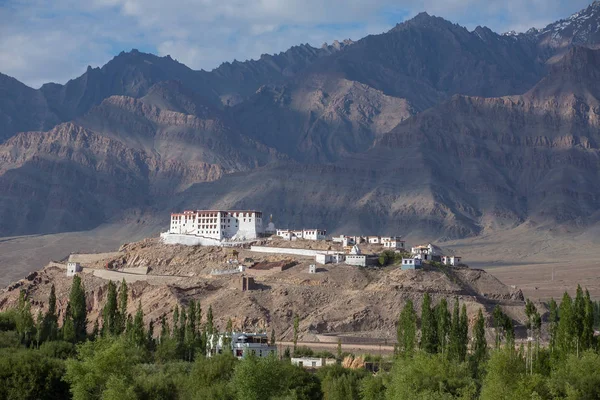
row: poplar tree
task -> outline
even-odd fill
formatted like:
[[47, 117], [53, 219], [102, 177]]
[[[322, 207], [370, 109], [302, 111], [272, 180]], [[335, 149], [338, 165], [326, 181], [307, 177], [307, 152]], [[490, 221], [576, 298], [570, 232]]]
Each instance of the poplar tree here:
[[451, 325], [451, 318], [450, 314], [448, 310], [448, 306], [447, 302], [444, 297], [436, 307], [436, 312], [438, 343], [438, 350], [443, 354], [447, 354], [448, 343]]
[[28, 299], [26, 298], [24, 290], [21, 290], [19, 294], [18, 306], [17, 311], [16, 326], [21, 342], [26, 345], [29, 345], [33, 338], [32, 337], [35, 326], [33, 318], [31, 314], [31, 305]]
[[76, 337], [74, 325], [71, 316], [70, 308], [70, 304], [67, 304], [65, 313], [63, 317], [62, 332], [62, 336], [63, 340], [72, 343], [76, 341]]
[[117, 301], [117, 292], [116, 285], [110, 280], [108, 284], [107, 294], [107, 298], [106, 303], [103, 309], [102, 315], [103, 321], [102, 330], [104, 335], [118, 335], [120, 330], [118, 326], [120, 322], [118, 306]]
[[450, 336], [449, 342], [448, 355], [449, 359], [453, 361], [457, 361], [460, 359], [461, 335], [460, 310], [458, 299], [456, 299], [454, 304], [451, 321]]
[[413, 303], [409, 298], [400, 314], [397, 330], [398, 352], [404, 357], [413, 357], [416, 341], [416, 314], [414, 309]]
[[70, 312], [69, 316], [72, 320], [75, 334], [75, 341], [79, 342], [85, 340], [87, 336], [87, 310], [85, 290], [78, 275], [74, 275], [69, 298]]
[[436, 318], [434, 311], [431, 306], [431, 299], [428, 293], [425, 293], [423, 300], [421, 314], [421, 341], [420, 345], [421, 349], [430, 354], [435, 354], [438, 349], [438, 340]]
[[138, 304], [138, 306], [133, 323], [132, 332], [131, 336], [136, 346], [141, 348], [145, 346], [145, 341], [146, 337], [144, 323], [144, 315], [140, 301]]
[[42, 310], [38, 311], [35, 327], [35, 335], [36, 345], [39, 350], [40, 343], [44, 340], [44, 317], [41, 311]]
[[202, 324], [202, 309], [200, 301], [198, 301], [196, 307], [196, 327], [197, 331], [196, 333], [200, 338], [202, 329], [201, 330]]
[[295, 315], [293, 323], [293, 350], [295, 354], [297, 348], [297, 344], [299, 333], [299, 319], [298, 315]]
[[460, 362], [464, 362], [466, 359], [469, 338], [468, 337], [468, 329], [469, 323], [465, 304], [463, 304], [461, 310], [459, 325], [459, 354], [458, 352]]
[[582, 349], [586, 350], [594, 347], [594, 322], [595, 318], [594, 305], [590, 297], [589, 291], [586, 288], [585, 293], [585, 300], [584, 298], [585, 305], [583, 322], [582, 337], [581, 339]]
[[548, 305], [549, 310], [548, 325], [548, 330], [550, 338], [549, 340], [549, 344], [551, 352], [554, 353], [557, 343], [557, 332], [559, 319], [559, 315], [558, 306], [555, 300], [552, 298]]
[[479, 309], [477, 317], [475, 324], [473, 328], [473, 338], [472, 359], [477, 367], [483, 363], [487, 358], [487, 343], [485, 335], [485, 320], [481, 309]]
[[148, 329], [146, 332], [146, 335], [145, 344], [148, 351], [154, 351], [156, 348], [156, 343], [154, 337], [154, 321], [150, 319]]
[[557, 346], [560, 351], [562, 356], [566, 356], [574, 350], [574, 337], [576, 332], [573, 305], [572, 299], [567, 292], [565, 292], [559, 307], [559, 319], [556, 336], [556, 340]]
[[495, 332], [495, 346], [497, 350], [499, 348], [502, 341], [503, 336], [503, 332], [505, 324], [505, 316], [502, 310], [499, 305], [496, 305], [493, 311], [493, 315]]
[[576, 290], [576, 295], [574, 303], [573, 313], [574, 337], [574, 344], [577, 354], [582, 348], [582, 343], [584, 326], [585, 314], [585, 301], [583, 291], [579, 283]]
[[276, 339], [275, 330], [273, 329], [272, 328], [270, 340], [270, 344], [271, 346], [275, 346], [276, 344]]
[[162, 342], [162, 341], [169, 338], [170, 336], [170, 331], [168, 323], [166, 320], [165, 315], [161, 316], [161, 331], [159, 339], [159, 342], [163, 343]]
[[177, 304], [176, 305], [173, 312], [173, 319], [172, 324], [173, 328], [172, 329], [171, 334], [174, 339], [177, 339], [178, 334], [179, 330], [179, 308]]
[[44, 335], [46, 339], [52, 341], [57, 339], [58, 333], [58, 318], [56, 312], [56, 300], [55, 287], [53, 283], [50, 290], [48, 305], [48, 310], [45, 316], [44, 321]]
[[210, 305], [207, 314], [207, 320], [206, 324], [207, 332], [209, 336], [215, 333], [214, 330], [213, 314], [212, 305]]
[[126, 322], [129, 316], [127, 311], [128, 301], [128, 288], [125, 279], [123, 279], [120, 286], [119, 293], [119, 320], [117, 325], [118, 329], [116, 330], [116, 334], [122, 334], [126, 329]]

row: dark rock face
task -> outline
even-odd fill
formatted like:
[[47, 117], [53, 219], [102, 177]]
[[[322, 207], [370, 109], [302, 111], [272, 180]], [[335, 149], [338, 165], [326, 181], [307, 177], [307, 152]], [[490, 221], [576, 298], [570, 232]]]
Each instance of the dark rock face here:
[[101, 68], [89, 68], [83, 75], [63, 85], [47, 84], [37, 91], [0, 74], [0, 236], [88, 229], [107, 221], [120, 221], [131, 215], [163, 218], [168, 211], [189, 207], [259, 208], [278, 217], [280, 225], [325, 226], [329, 231], [402, 232], [449, 238], [477, 235], [532, 220], [546, 224], [580, 224], [600, 208], [600, 185], [596, 176], [600, 166], [600, 58], [598, 30], [600, 6], [596, 3], [570, 18], [524, 34], [499, 35], [482, 26], [472, 31], [424, 13], [384, 33], [316, 48], [304, 45], [246, 62], [225, 63], [213, 71], [194, 71], [170, 58], [137, 52], [122, 53]]

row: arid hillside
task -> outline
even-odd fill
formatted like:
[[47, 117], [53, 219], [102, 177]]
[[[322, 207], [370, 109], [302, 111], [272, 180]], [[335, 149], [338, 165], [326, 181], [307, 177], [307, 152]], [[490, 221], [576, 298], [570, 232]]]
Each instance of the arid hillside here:
[[[108, 279], [129, 281], [129, 312], [133, 313], [140, 302], [149, 323], [150, 319], [157, 321], [163, 315], [169, 317], [176, 304], [185, 305], [191, 299], [200, 301], [204, 310], [212, 306], [218, 328], [223, 329], [228, 319], [232, 319], [235, 327], [249, 329], [275, 329], [280, 339], [291, 339], [294, 315], [300, 316], [301, 341], [319, 341], [319, 335], [327, 334], [388, 339], [395, 338], [395, 325], [400, 309], [409, 298], [419, 311], [423, 293], [430, 292], [435, 304], [445, 297], [451, 305], [457, 299], [466, 305], [471, 318], [481, 307], [489, 318], [494, 305], [499, 304], [518, 324], [523, 321], [523, 295], [518, 289], [508, 287], [483, 270], [465, 268], [427, 267], [423, 270], [402, 271], [396, 266], [389, 266], [383, 269], [368, 269], [346, 265], [321, 265], [316, 274], [308, 274], [308, 265], [315, 262], [312, 258], [283, 255], [269, 255], [241, 249], [238, 257], [241, 263], [249, 266], [259, 261], [293, 263], [292, 267], [280, 272], [247, 268], [244, 275], [255, 278], [254, 290], [242, 291], [240, 280], [241, 274], [211, 275], [211, 271], [233, 268], [225, 262], [232, 257], [232, 249], [212, 247], [191, 247], [161, 244], [155, 239], [148, 239], [123, 246], [119, 252], [100, 256], [72, 255], [73, 259], [81, 261], [84, 266], [81, 276], [86, 288], [90, 326], [98, 318], [104, 303]], [[55, 283], [60, 311], [64, 311], [72, 278], [67, 278], [64, 263], [52, 263], [45, 268], [9, 286], [0, 296], [0, 310], [14, 306], [20, 290], [25, 290], [35, 309], [45, 307], [51, 284]], [[150, 268], [147, 275], [141, 271]], [[104, 269], [108, 263], [112, 270]]]

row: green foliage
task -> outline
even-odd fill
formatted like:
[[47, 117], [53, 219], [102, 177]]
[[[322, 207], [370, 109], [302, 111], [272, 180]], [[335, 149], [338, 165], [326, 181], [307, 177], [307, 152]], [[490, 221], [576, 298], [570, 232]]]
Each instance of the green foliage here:
[[374, 376], [372, 375], [368, 375], [364, 378], [362, 380], [359, 386], [360, 400], [385, 400], [386, 388], [384, 377], [383, 373]]
[[64, 361], [49, 357], [39, 351], [31, 349], [14, 350], [5, 349], [0, 351], [0, 399], [38, 399], [42, 400], [49, 399], [62, 399], [69, 398], [69, 385], [62, 380], [65, 370]]
[[13, 309], [8, 310], [0, 313], [0, 332], [16, 330], [17, 326], [17, 320], [18, 316], [17, 314], [17, 310]]
[[345, 369], [338, 365], [335, 365], [322, 368], [318, 370], [317, 375], [321, 381], [321, 388], [324, 400], [347, 400], [360, 399], [361, 391], [361, 384], [363, 380], [367, 375], [366, 371], [362, 370], [355, 370]]
[[559, 318], [556, 336], [556, 345], [562, 355], [566, 355], [572, 352], [576, 347], [575, 337], [576, 335], [576, 317], [574, 314], [573, 304], [572, 299], [567, 292], [565, 292], [559, 308]]
[[479, 367], [484, 363], [487, 358], [487, 341], [485, 335], [485, 320], [481, 309], [479, 309], [476, 321], [473, 330], [473, 338], [472, 353], [470, 357], [471, 364], [472, 368], [472, 372], [474, 376], [479, 376]]
[[117, 335], [121, 333], [121, 316], [118, 307], [117, 292], [116, 285], [111, 281], [109, 281], [107, 291], [107, 299], [102, 314], [103, 321], [102, 328], [104, 335]]
[[136, 346], [132, 346], [125, 338], [99, 338], [95, 341], [88, 341], [78, 345], [78, 358], [66, 360], [67, 369], [65, 379], [71, 386], [71, 391], [74, 400], [95, 399], [104, 399], [104, 391], [108, 390], [107, 395], [112, 394], [116, 389], [126, 385], [130, 386], [133, 382], [134, 366], [143, 361], [143, 353]]
[[278, 361], [275, 357], [259, 358], [251, 356], [243, 359], [236, 365], [231, 384], [238, 399], [251, 400], [259, 400], [287, 396], [298, 399], [320, 399], [320, 393], [318, 382], [312, 375], [300, 368], [283, 361]]
[[431, 299], [428, 293], [425, 293], [423, 300], [421, 314], [421, 340], [420, 347], [426, 352], [432, 354], [437, 353], [438, 349], [437, 319], [431, 305]]
[[397, 360], [391, 373], [391, 379], [387, 393], [387, 400], [420, 399], [451, 399], [455, 398], [468, 399], [475, 399], [477, 391], [476, 383], [471, 377], [467, 364], [452, 362], [440, 354], [430, 355], [420, 352], [409, 363], [404, 360]]
[[447, 350], [449, 341], [449, 337], [451, 328], [451, 316], [448, 310], [448, 306], [447, 302], [444, 297], [440, 302], [435, 308], [435, 312], [438, 340], [438, 350], [443, 354], [447, 354]]
[[397, 330], [398, 354], [404, 357], [410, 357], [413, 355], [416, 343], [416, 315], [412, 301], [408, 299], [400, 315]]
[[401, 264], [402, 258], [406, 253], [397, 252], [392, 250], [385, 250], [379, 254], [378, 261], [379, 265], [383, 267], [389, 265], [397, 265]]
[[69, 298], [69, 306], [67, 316], [73, 323], [74, 339], [75, 342], [81, 342], [87, 338], [87, 310], [85, 290], [79, 276], [74, 275]]
[[296, 350], [299, 333], [299, 316], [297, 315], [295, 315], [293, 322], [293, 337], [294, 353]]
[[586, 351], [579, 357], [575, 354], [569, 355], [564, 362], [559, 363], [557, 368], [552, 372], [549, 382], [550, 390], [555, 398], [582, 399], [600, 399], [600, 355], [596, 352], [590, 351]]
[[118, 319], [116, 322], [117, 334], [120, 334], [124, 332], [126, 328], [126, 323], [128, 315], [127, 309], [128, 303], [128, 288], [125, 279], [123, 279], [120, 286], [119, 293], [119, 311], [117, 315]]

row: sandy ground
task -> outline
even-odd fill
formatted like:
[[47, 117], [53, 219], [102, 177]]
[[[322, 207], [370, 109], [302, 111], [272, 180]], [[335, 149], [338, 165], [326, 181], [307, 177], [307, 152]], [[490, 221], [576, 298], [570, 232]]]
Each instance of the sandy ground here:
[[563, 232], [558, 233], [524, 227], [475, 238], [443, 243], [444, 248], [450, 248], [464, 257], [464, 261], [472, 267], [483, 268], [508, 285], [515, 285], [522, 289], [525, 296], [532, 299], [547, 300], [552, 297], [560, 298], [566, 290], [573, 295], [578, 284], [588, 289], [593, 298], [600, 299], [600, 232], [593, 230], [575, 233]]
[[133, 224], [128, 226], [118, 225], [104, 225], [90, 231], [54, 234], [11, 237], [0, 238], [0, 287], [4, 287], [11, 283], [24, 277], [29, 273], [40, 269], [51, 261], [59, 261], [64, 259], [74, 252], [85, 253], [91, 253], [111, 251], [117, 250], [123, 243], [140, 240], [146, 236], [152, 234], [154, 229], [147, 229], [143, 226]]

